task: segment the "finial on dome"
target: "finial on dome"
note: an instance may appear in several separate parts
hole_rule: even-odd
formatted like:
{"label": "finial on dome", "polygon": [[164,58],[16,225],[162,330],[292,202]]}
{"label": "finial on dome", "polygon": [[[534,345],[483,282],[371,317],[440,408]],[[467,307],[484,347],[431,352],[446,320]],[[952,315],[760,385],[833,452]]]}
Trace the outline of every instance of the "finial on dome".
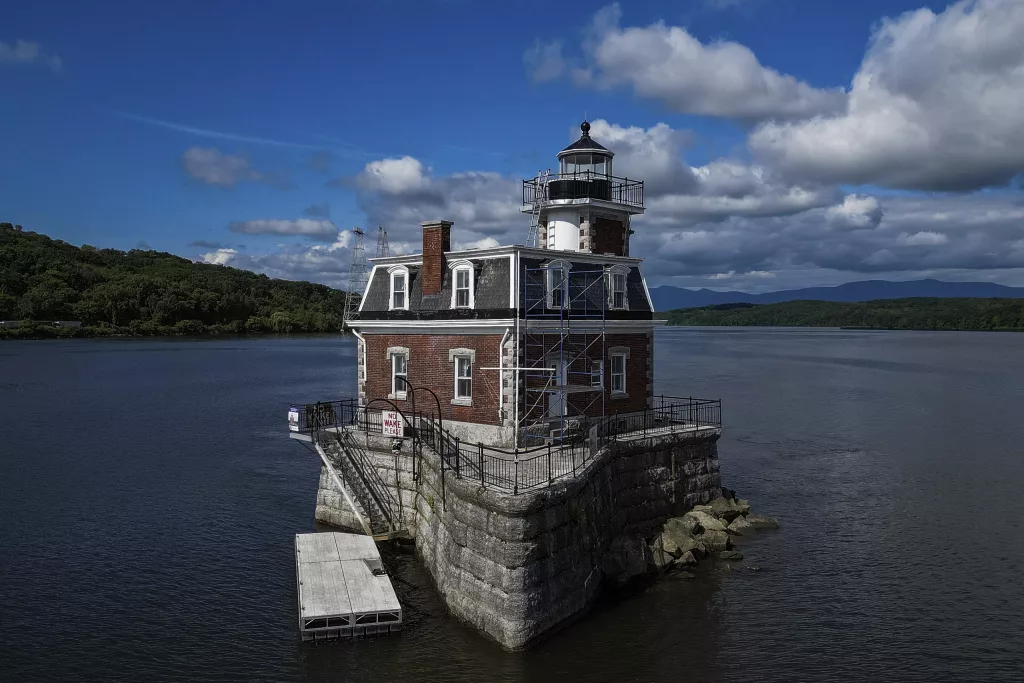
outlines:
{"label": "finial on dome", "polygon": [[580,128],[584,137],[589,137],[589,131],[591,127],[585,116],[583,123],[582,121]]}

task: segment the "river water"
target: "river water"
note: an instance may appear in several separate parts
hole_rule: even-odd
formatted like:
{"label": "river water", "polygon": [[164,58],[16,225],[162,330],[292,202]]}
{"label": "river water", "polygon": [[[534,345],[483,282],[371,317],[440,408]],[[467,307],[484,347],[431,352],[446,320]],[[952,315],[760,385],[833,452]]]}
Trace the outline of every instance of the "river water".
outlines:
{"label": "river water", "polygon": [[585,618],[524,653],[507,653],[445,614],[422,569],[406,556],[391,557],[411,624],[400,636],[315,645],[298,642],[292,534],[315,529],[312,518],[319,469],[316,457],[286,437],[286,405],[352,394],[355,350],[349,340],[323,337],[291,339],[7,342],[0,344],[0,680],[19,681],[329,681],[690,681],[757,680],[1021,681],[1024,673],[1024,337],[1014,334],[669,328],[656,332],[656,392],[722,398],[725,430],[719,449],[724,482],[752,501],[756,512],[780,517],[782,528],[744,544],[744,563],[703,567],[694,581],[665,580],[635,594],[606,599]]}

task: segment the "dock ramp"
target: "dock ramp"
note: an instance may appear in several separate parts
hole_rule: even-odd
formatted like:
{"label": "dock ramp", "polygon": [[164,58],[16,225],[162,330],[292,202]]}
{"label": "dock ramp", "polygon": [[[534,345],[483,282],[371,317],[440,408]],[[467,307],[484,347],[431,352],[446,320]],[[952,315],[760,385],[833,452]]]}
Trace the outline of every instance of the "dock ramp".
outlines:
{"label": "dock ramp", "polygon": [[403,619],[402,609],[390,580],[385,572],[376,544],[370,536],[335,532],[299,534],[295,536],[296,568],[300,635],[303,641],[395,633],[401,630]]}

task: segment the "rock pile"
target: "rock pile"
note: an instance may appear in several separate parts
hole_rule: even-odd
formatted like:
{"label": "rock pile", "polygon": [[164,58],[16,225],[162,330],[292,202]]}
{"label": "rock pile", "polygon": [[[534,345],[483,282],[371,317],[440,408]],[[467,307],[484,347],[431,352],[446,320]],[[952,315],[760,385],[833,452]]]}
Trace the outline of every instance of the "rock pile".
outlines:
{"label": "rock pile", "polygon": [[700,560],[710,557],[734,561],[743,559],[742,553],[733,548],[733,537],[753,535],[757,530],[778,528],[778,521],[772,518],[751,514],[750,504],[745,500],[735,498],[735,492],[723,489],[723,494],[706,505],[697,505],[681,517],[666,520],[661,532],[649,542],[650,556],[649,570],[659,574],[670,570],[690,568]]}

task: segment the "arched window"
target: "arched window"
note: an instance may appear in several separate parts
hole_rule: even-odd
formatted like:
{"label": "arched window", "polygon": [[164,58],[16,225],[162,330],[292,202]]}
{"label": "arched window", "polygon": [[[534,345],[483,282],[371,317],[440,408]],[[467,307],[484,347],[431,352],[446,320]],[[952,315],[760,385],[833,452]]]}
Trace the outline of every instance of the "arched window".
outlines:
{"label": "arched window", "polygon": [[612,310],[628,310],[627,278],[629,271],[629,267],[622,265],[615,265],[606,269],[606,277],[607,307]]}
{"label": "arched window", "polygon": [[546,295],[548,308],[563,308],[567,306],[569,301],[569,272],[572,267],[570,263],[560,260],[555,260],[546,265],[547,270]]}
{"label": "arched window", "polygon": [[468,260],[454,261],[450,266],[452,273],[452,295],[451,308],[475,308],[475,288],[473,263]]}
{"label": "arched window", "polygon": [[390,281],[389,310],[408,310],[409,306],[409,271],[407,267],[403,266],[394,266],[388,270]]}

